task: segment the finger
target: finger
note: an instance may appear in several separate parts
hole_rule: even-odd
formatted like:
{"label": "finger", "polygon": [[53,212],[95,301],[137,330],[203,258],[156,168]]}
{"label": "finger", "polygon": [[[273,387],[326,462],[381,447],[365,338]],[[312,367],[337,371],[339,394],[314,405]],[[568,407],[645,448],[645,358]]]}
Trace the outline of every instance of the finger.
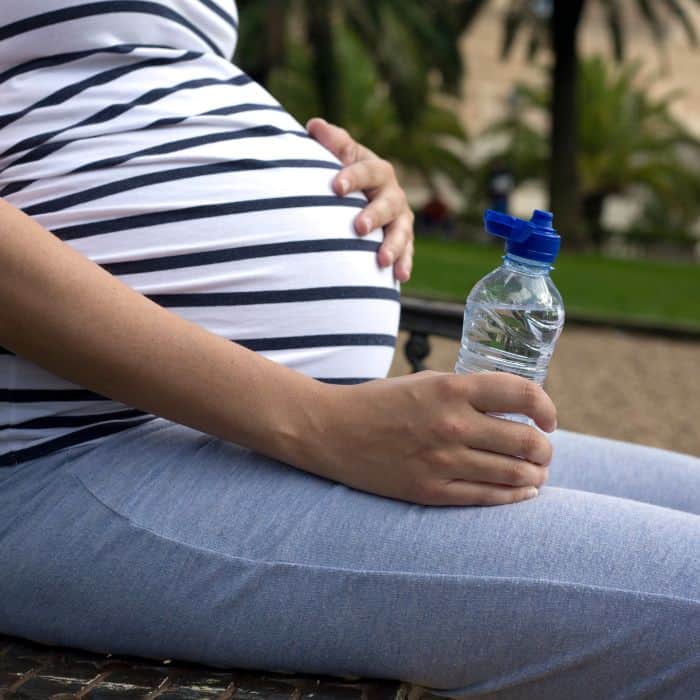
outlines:
{"label": "finger", "polygon": [[348,165],[360,158],[365,158],[374,156],[373,152],[357,143],[345,129],[332,124],[321,118],[315,117],[307,122],[306,127],[309,134],[338,158],[343,164]]}
{"label": "finger", "polygon": [[357,154],[354,148],[354,141],[346,130],[336,126],[320,118],[313,118],[307,122],[306,127],[310,135],[320,143],[345,164],[353,163]]}
{"label": "finger", "polygon": [[541,486],[548,478],[548,468],[535,463],[514,457],[478,449],[462,448],[454,448],[449,451],[436,457],[440,464],[437,468],[441,477],[478,482],[496,485],[521,486]]}
{"label": "finger", "polygon": [[470,381],[470,390],[469,397],[473,406],[479,411],[486,412],[522,413],[532,418],[543,431],[552,432],[556,427],[556,409],[551,399],[543,389],[533,381],[505,372],[485,372],[468,375]]}
{"label": "finger", "polygon": [[402,256],[413,240],[413,233],[411,225],[411,218],[408,213],[404,213],[386,226],[384,240],[378,251],[378,261],[381,266],[387,266],[392,264]]}
{"label": "finger", "polygon": [[394,167],[387,161],[380,158],[368,158],[356,162],[342,169],[333,179],[333,187],[337,194],[342,195],[359,190],[368,190],[397,182]]}
{"label": "finger", "polygon": [[408,282],[412,273],[414,248],[412,239],[401,254],[394,267],[394,274],[396,279],[400,282]]}
{"label": "finger", "polygon": [[360,235],[368,233],[376,228],[380,228],[394,221],[402,212],[408,208],[403,190],[398,186],[388,186],[380,191],[361,212],[356,219],[355,228]]}
{"label": "finger", "polygon": [[472,417],[468,437],[469,447],[522,459],[538,465],[546,466],[551,462],[553,451],[551,442],[539,431],[531,426],[486,415],[481,416],[477,415]]}
{"label": "finger", "polygon": [[504,505],[530,499],[538,495],[538,490],[534,487],[515,487],[480,483],[461,480],[451,480],[433,489],[429,499],[428,505],[447,505],[466,506],[470,505],[485,506]]}

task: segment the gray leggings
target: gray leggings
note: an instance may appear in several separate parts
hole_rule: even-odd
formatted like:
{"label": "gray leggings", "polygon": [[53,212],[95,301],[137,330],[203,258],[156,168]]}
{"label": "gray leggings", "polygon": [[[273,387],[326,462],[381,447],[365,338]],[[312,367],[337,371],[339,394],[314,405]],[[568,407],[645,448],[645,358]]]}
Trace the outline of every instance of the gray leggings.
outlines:
{"label": "gray leggings", "polygon": [[272,460],[181,425],[159,418],[129,430],[0,471],[0,632],[40,641],[100,651],[196,661],[216,666],[384,677],[414,682],[438,694],[463,698],[602,700],[644,699],[691,700],[700,694],[700,460],[685,455],[561,431],[554,434],[555,456],[548,481],[537,498],[508,506],[485,507],[423,506],[359,491]]}

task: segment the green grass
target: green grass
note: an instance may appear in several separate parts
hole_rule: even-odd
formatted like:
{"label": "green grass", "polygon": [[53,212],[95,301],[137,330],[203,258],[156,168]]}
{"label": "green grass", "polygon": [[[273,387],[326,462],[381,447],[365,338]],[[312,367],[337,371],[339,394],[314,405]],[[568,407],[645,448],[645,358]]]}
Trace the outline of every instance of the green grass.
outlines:
{"label": "green grass", "polygon": [[[553,280],[562,294],[567,312],[573,314],[683,326],[700,329],[700,264],[686,263],[608,259],[597,255],[569,254],[562,249],[551,274]],[[500,264],[504,248],[496,242],[492,245],[417,238],[414,266],[411,280],[403,286],[403,292],[408,295],[463,302],[474,283],[485,274]]]}

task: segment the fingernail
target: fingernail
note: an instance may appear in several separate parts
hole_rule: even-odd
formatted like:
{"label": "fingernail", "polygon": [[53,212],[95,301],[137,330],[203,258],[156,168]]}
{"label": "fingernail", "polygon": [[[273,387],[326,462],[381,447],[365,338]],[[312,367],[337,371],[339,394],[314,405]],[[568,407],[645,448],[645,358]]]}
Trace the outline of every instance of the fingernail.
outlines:
{"label": "fingernail", "polygon": [[361,219],[361,225],[363,229],[366,233],[369,233],[372,229],[373,228],[372,219],[368,216],[363,216]]}
{"label": "fingernail", "polygon": [[338,185],[339,189],[342,194],[346,194],[348,192],[349,188],[349,181],[346,179],[342,178],[338,180]]}
{"label": "fingernail", "polygon": [[526,498],[532,498],[537,497],[539,493],[538,489],[534,487],[530,487],[527,491],[526,494]]}

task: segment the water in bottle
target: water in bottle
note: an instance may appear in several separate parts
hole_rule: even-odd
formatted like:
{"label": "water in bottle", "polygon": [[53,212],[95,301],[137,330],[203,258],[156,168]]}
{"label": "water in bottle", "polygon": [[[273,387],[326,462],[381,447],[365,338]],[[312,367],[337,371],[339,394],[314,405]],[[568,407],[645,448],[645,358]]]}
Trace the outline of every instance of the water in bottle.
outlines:
{"label": "water in bottle", "polygon": [[[465,307],[462,338],[455,371],[460,374],[487,371],[505,371],[524,377],[542,385],[545,379],[555,344],[562,330],[564,322],[564,309],[562,299],[549,274],[560,246],[560,237],[552,226],[552,213],[536,210],[529,222],[491,210],[487,210],[484,216],[486,232],[506,239],[506,253],[503,257],[503,264],[480,280],[470,292]],[[491,414],[532,425],[533,421],[529,417],[519,414]]]}

